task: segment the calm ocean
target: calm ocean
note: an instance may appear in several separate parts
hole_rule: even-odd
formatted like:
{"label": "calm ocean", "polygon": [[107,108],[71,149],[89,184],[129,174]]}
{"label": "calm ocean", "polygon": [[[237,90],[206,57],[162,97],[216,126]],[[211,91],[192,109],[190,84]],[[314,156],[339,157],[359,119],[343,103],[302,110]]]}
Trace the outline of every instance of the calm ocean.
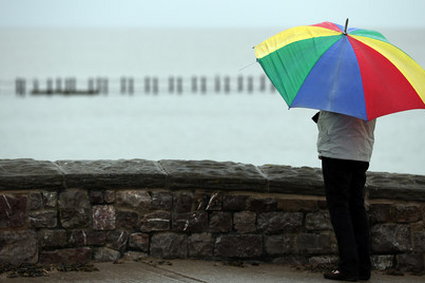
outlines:
{"label": "calm ocean", "polygon": [[[233,88],[229,94],[209,92],[205,95],[192,93],[147,95],[140,93],[137,82],[147,75],[160,77],[205,75],[209,78],[228,75],[233,79],[239,76],[259,76],[263,73],[255,62],[252,47],[281,29],[235,30],[230,29],[206,30],[117,29],[113,30],[96,29],[0,30],[0,158],[31,158],[43,160],[78,159],[123,159],[139,158],[155,160],[164,159],[206,159],[257,164],[275,164],[321,167],[315,149],[317,130],[310,118],[316,111],[303,109],[288,110],[282,98],[276,93],[255,91],[251,94],[236,92]],[[425,110],[415,110],[378,118],[375,147],[370,170],[417,174],[425,175]],[[109,94],[91,97],[31,96],[18,97],[14,93],[15,77],[27,78],[29,89],[34,78],[40,79],[42,88],[46,78],[62,78],[75,76],[84,87],[88,78],[102,76],[110,79]],[[389,39],[408,53],[425,67],[425,35],[423,31],[382,31]],[[120,95],[118,83],[121,76],[134,76],[136,81],[134,96]]]}

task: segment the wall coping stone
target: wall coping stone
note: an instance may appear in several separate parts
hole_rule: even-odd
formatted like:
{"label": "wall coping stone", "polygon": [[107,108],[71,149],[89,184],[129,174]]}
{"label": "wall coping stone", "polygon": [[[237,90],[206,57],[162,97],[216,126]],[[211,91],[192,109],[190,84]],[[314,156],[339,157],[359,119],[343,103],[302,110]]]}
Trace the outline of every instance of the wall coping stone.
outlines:
{"label": "wall coping stone", "polygon": [[60,167],[64,175],[65,184],[68,188],[73,187],[79,187],[91,189],[104,188],[145,188],[164,187],[166,180],[166,173],[159,167],[158,162],[140,159],[122,160],[83,160],[79,161],[69,160],[56,161],[55,164]]}
{"label": "wall coping stone", "polygon": [[59,167],[55,163],[48,161],[41,161],[30,159],[0,159],[0,190],[27,189],[40,189],[53,190],[63,188],[63,174]]}
{"label": "wall coping stone", "polygon": [[372,199],[386,198],[391,199],[421,201],[425,201],[425,175],[398,174],[382,172],[368,172],[367,188],[369,193],[369,198]]}
{"label": "wall coping stone", "polygon": [[315,195],[323,196],[324,194],[322,173],[320,168],[302,167],[298,168],[282,165],[265,165],[258,167],[264,174],[269,184],[269,192],[292,194]]}
{"label": "wall coping stone", "polygon": [[206,160],[199,161],[169,160],[162,160],[158,162],[164,169],[168,176],[167,184],[170,189],[193,188],[201,189],[226,190],[233,190],[254,191],[265,192],[267,189],[267,179],[255,165],[230,162],[221,162]]}
{"label": "wall coping stone", "polygon": [[[30,159],[0,159],[0,190],[27,190],[36,189],[53,190],[69,188],[98,189],[154,188],[183,189],[195,189],[235,191],[249,191],[265,193],[275,193],[309,195],[323,195],[323,185],[321,169],[306,167],[297,168],[283,165],[265,165],[261,166],[232,162],[222,162],[207,160],[167,160],[153,161],[141,159],[123,160],[65,160],[53,162]],[[369,195],[369,199],[395,199],[417,201],[425,201],[425,176],[421,175],[400,174],[380,172],[368,172],[368,179],[367,188]]]}

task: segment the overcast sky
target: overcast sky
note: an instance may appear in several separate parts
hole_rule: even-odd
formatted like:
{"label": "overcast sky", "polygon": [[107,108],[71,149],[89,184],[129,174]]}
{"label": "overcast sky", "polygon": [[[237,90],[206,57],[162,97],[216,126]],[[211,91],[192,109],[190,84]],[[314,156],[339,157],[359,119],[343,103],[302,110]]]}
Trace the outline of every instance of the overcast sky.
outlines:
{"label": "overcast sky", "polygon": [[150,27],[262,27],[291,26],[316,23],[328,20],[343,24],[346,18],[350,18],[351,26],[366,27],[425,27],[425,0],[359,0],[355,1],[333,0],[189,0],[0,0],[0,27]]}

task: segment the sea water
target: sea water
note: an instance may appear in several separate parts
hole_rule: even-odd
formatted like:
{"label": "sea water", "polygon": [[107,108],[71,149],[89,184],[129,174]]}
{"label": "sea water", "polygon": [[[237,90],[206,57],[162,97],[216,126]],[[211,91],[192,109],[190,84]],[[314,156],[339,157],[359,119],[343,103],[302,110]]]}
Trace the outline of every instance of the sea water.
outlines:
{"label": "sea water", "polygon": [[[233,91],[227,94],[211,92],[204,94],[195,93],[146,95],[137,91],[132,96],[119,94],[119,88],[112,85],[108,94],[94,97],[30,96],[19,97],[14,94],[14,77],[22,77],[29,80],[73,76],[82,80],[92,76],[102,76],[117,80],[124,75],[140,78],[146,75],[164,77],[171,75],[183,76],[204,75],[256,76],[263,73],[254,60],[252,46],[279,31],[277,28],[258,30],[209,29],[204,30],[118,29],[87,29],[1,30],[0,57],[0,158],[32,158],[42,160],[81,159],[123,159],[140,158],[153,160],[170,159],[233,161],[256,164],[277,164],[319,167],[316,150],[317,128],[310,118],[317,111],[305,109],[288,109],[282,98],[276,93],[254,91],[250,94]],[[413,110],[379,118],[377,123],[375,148],[371,163],[371,170],[425,175],[425,110]],[[421,49],[425,40],[423,31],[388,31],[385,35],[424,66],[425,52]]]}

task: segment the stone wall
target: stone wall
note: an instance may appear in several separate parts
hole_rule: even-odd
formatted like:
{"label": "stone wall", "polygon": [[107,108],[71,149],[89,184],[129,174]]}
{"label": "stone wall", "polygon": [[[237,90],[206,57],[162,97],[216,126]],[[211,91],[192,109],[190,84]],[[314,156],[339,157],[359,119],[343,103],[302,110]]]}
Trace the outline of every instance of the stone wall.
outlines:
{"label": "stone wall", "polygon": [[[0,263],[84,263],[92,260],[113,261],[123,257],[134,259],[146,257],[256,260],[294,264],[314,264],[334,262],[336,258],[336,243],[323,195],[321,169],[270,165],[256,166],[230,162],[167,160],[156,161],[140,160],[61,161],[55,162],[17,159],[13,160],[0,160]],[[425,176],[404,175],[371,172],[368,179],[367,200],[371,226],[374,268],[381,269],[395,268],[404,271],[423,272],[425,251]]]}

